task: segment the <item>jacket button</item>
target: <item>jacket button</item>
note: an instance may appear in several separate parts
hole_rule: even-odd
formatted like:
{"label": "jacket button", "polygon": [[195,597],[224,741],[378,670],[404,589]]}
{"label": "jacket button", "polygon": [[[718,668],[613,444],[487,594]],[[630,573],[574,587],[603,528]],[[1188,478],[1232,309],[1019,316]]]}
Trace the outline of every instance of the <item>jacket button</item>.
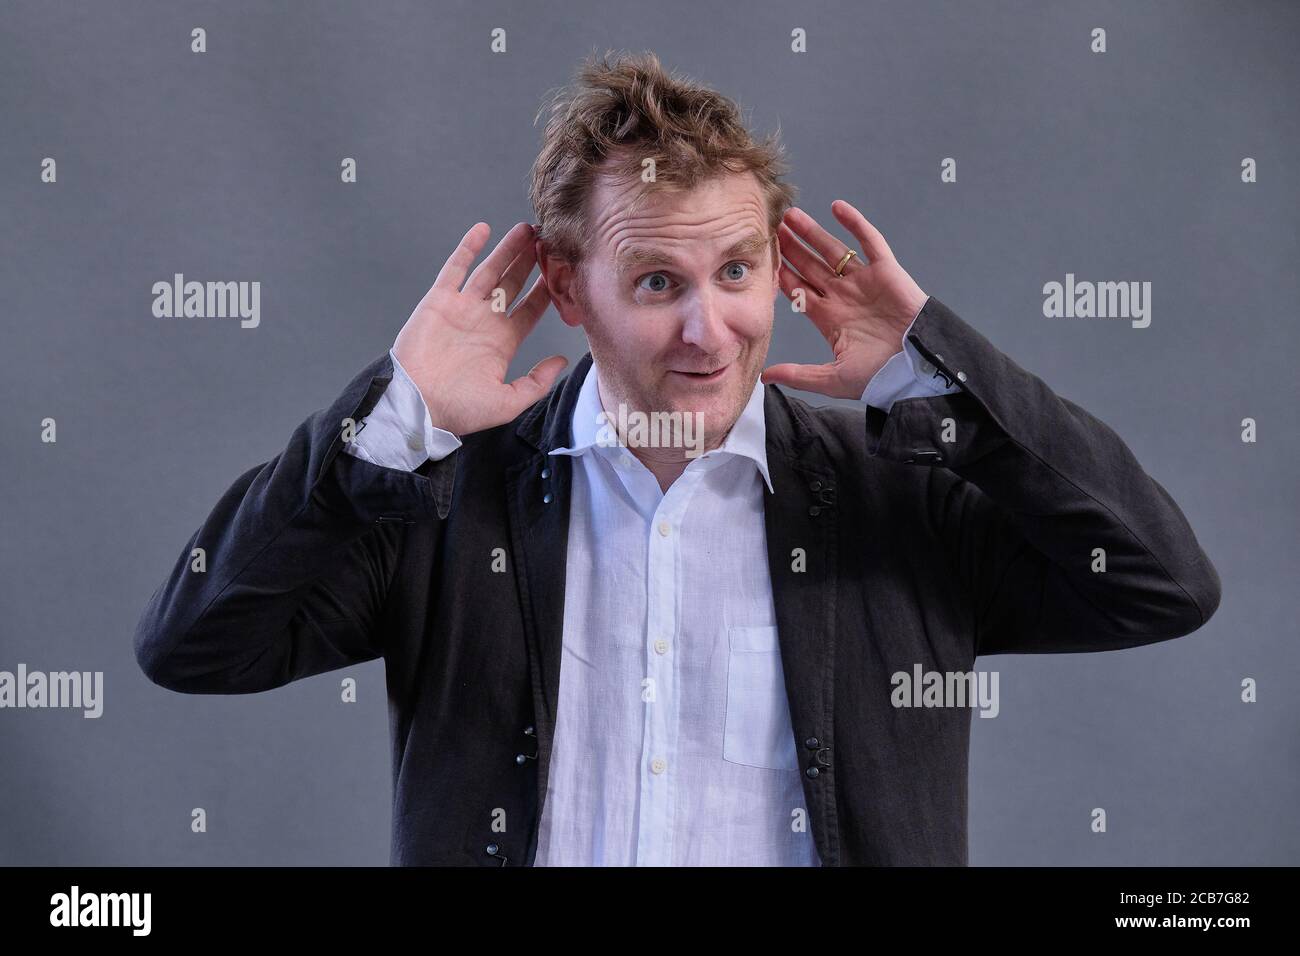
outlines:
{"label": "jacket button", "polygon": [[822,486],[820,481],[813,480],[810,485],[810,489],[815,492],[820,490]]}
{"label": "jacket button", "polygon": [[551,503],[553,495],[548,491],[543,497],[543,503]]}
{"label": "jacket button", "polygon": [[541,478],[544,479],[548,478],[550,475],[550,468],[543,468],[541,472]]}
{"label": "jacket button", "polygon": [[810,507],[808,513],[812,516],[817,516],[820,512],[820,508],[815,505]]}
{"label": "jacket button", "polygon": [[820,772],[817,767],[809,767],[806,771],[806,775],[810,778],[817,778]]}
{"label": "jacket button", "polygon": [[942,463],[943,459],[942,454],[938,451],[926,449],[914,449],[912,458],[905,459],[905,463],[915,463],[920,459],[924,459],[934,464]]}
{"label": "jacket button", "polygon": [[805,746],[809,749],[817,749],[819,746],[819,740],[815,737],[810,737],[805,740]]}
{"label": "jacket button", "polygon": [[486,852],[490,855],[496,855],[499,851],[499,846],[494,843],[490,843],[485,848]]}
{"label": "jacket button", "polygon": [[521,766],[525,764],[528,758],[524,754],[520,753],[515,756],[516,764]]}

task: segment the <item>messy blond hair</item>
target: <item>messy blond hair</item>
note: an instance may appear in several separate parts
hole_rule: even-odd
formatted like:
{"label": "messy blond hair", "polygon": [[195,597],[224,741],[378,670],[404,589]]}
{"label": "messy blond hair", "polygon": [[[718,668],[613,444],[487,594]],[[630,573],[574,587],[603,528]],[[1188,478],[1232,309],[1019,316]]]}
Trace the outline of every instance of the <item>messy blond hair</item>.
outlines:
{"label": "messy blond hair", "polygon": [[[654,158],[655,178],[636,197],[643,198],[649,188],[663,185],[688,189],[719,174],[753,172],[766,199],[769,230],[775,242],[779,222],[796,197],[796,187],[780,179],[789,170],[778,132],[757,143],[744,125],[736,102],[677,74],[667,74],[654,53],[606,55],[592,55],[579,67],[573,84],[560,90],[552,99],[543,144],[530,172],[529,197],[535,211],[537,238],[544,242],[548,253],[579,267],[584,261],[590,234],[586,205],[593,186],[602,176],[619,185],[641,179],[644,158]],[[536,117],[547,111],[545,102]]]}

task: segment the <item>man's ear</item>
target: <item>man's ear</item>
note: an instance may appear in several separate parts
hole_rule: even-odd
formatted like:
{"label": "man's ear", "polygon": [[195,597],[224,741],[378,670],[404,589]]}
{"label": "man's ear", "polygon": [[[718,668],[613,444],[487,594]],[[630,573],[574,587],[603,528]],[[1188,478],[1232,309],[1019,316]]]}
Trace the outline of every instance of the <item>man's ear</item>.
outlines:
{"label": "man's ear", "polygon": [[535,240],[535,251],[537,262],[549,294],[562,320],[571,327],[582,326],[586,320],[586,312],[575,294],[574,286],[576,279],[574,266],[568,260],[549,254],[541,240]]}

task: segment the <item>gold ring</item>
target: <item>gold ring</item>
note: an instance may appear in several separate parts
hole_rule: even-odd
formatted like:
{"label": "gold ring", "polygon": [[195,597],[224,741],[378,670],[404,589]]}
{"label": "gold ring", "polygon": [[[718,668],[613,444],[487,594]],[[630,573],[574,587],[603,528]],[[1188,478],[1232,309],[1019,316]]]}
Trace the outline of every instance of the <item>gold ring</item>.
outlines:
{"label": "gold ring", "polygon": [[856,251],[849,249],[839,261],[834,271],[836,277],[842,277],[844,274],[844,269],[851,258],[857,256]]}

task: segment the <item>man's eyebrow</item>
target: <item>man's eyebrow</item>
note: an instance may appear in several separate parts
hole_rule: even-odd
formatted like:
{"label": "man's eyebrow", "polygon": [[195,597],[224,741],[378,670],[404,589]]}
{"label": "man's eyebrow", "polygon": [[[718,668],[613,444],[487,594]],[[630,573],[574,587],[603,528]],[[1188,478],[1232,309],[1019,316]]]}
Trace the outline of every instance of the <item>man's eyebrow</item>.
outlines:
{"label": "man's eyebrow", "polygon": [[[615,257],[617,272],[624,273],[640,267],[670,265],[674,265],[677,259],[654,247],[633,246],[622,249]],[[721,258],[728,260],[744,256],[754,256],[766,251],[770,244],[770,238],[759,233],[753,232],[734,243],[722,252]]]}

